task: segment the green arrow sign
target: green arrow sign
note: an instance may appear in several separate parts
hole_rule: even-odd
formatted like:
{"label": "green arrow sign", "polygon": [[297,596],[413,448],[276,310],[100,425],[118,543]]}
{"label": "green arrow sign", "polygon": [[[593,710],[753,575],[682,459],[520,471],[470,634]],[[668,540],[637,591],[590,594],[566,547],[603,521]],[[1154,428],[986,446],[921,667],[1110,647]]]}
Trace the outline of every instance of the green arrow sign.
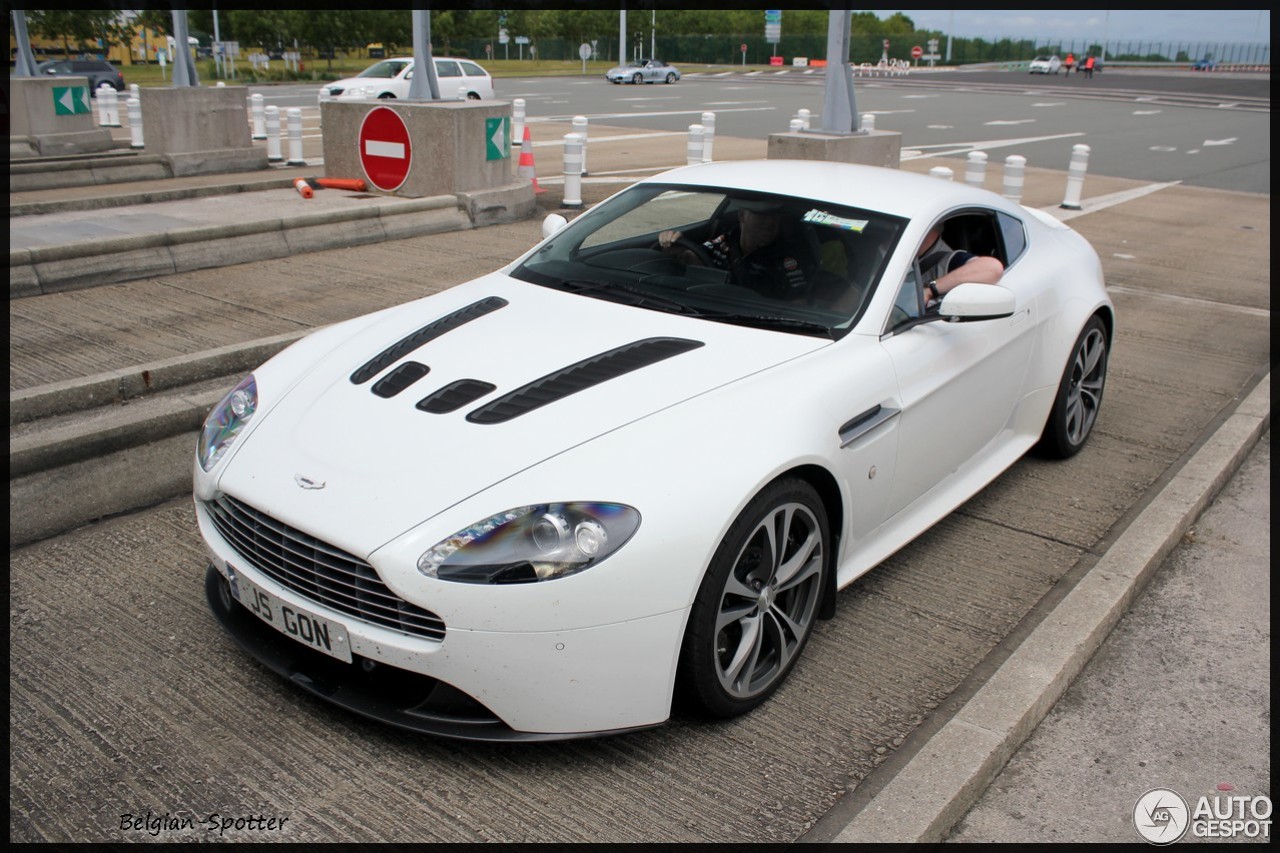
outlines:
{"label": "green arrow sign", "polygon": [[91,112],[89,100],[89,92],[87,88],[74,86],[60,87],[56,86],[51,88],[55,111],[55,115],[66,115],[87,114]]}
{"label": "green arrow sign", "polygon": [[485,119],[486,135],[486,161],[504,159],[509,159],[511,147],[509,118],[505,117],[489,118]]}

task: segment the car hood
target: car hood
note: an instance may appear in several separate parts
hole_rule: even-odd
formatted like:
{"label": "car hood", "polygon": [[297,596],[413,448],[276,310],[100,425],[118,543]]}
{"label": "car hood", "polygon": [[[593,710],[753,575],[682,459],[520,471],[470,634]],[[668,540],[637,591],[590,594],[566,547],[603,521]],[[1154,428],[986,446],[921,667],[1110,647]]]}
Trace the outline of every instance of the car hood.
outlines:
{"label": "car hood", "polygon": [[[259,372],[261,414],[233,449],[218,487],[362,557],[430,517],[527,468],[683,401],[830,344],[826,339],[729,325],[652,311],[527,284],[497,273],[395,309],[306,365],[300,380],[292,375],[287,351],[274,371],[271,363]],[[536,499],[616,499],[609,495],[556,495]]]}

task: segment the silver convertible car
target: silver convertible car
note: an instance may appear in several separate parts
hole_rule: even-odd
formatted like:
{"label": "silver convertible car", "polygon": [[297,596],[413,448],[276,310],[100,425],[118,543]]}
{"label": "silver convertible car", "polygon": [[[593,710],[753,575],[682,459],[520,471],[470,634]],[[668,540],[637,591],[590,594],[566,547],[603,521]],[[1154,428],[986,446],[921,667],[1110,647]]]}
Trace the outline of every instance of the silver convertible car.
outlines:
{"label": "silver convertible car", "polygon": [[[663,724],[677,705],[711,719],[746,714],[783,686],[819,619],[832,615],[839,591],[948,515],[1030,451],[1063,458],[1082,450],[1098,421],[1115,321],[1096,253],[1078,233],[1049,215],[968,185],[895,170],[828,162],[771,160],[691,165],[638,182],[568,222],[556,213],[543,222],[544,241],[498,271],[415,301],[317,330],[246,376],[208,416],[194,459],[194,508],[211,563],[204,583],[211,610],[248,654],[311,694],[360,714],[414,731],[481,740],[549,740],[613,734]],[[932,273],[939,244],[949,247],[947,277]]]}
{"label": "silver convertible car", "polygon": [[641,59],[624,66],[614,67],[607,72],[606,77],[609,81],[616,84],[624,83],[631,83],[636,84],[662,82],[670,84],[679,80],[682,74],[676,67],[656,59]]}

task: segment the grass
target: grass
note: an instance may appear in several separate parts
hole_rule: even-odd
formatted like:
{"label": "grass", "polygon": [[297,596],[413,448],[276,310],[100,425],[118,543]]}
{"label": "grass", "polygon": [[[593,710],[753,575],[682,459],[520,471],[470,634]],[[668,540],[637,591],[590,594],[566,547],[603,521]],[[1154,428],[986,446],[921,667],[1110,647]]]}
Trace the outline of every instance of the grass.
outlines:
{"label": "grass", "polygon": [[[247,61],[237,60],[235,64],[236,77],[225,81],[233,85],[298,82],[323,82],[353,76],[373,64],[374,60],[362,59],[311,59],[302,61],[302,71],[285,70],[283,61],[271,60],[268,72],[254,71]],[[581,61],[535,60],[486,60],[479,63],[495,78],[543,76],[583,76],[583,65]],[[173,67],[169,64],[163,68],[155,63],[144,65],[129,65],[117,66],[124,74],[126,83],[147,87],[171,85]],[[212,85],[219,79],[213,60],[201,60],[195,65],[201,85]],[[587,62],[585,76],[602,78],[614,64],[610,62]],[[696,66],[700,71],[707,68],[743,70],[743,65],[728,66]],[[748,66],[744,70],[771,70],[768,65]],[[687,71],[693,67],[676,65]]]}

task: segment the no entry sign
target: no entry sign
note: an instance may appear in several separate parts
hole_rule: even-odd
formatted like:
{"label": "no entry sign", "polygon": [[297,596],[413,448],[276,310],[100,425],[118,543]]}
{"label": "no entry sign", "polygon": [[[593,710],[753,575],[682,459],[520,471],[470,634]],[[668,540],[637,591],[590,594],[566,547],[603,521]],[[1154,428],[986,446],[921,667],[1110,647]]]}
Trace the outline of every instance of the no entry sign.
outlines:
{"label": "no entry sign", "polygon": [[398,113],[391,108],[379,106],[370,111],[361,123],[358,140],[360,161],[366,176],[373,186],[386,192],[397,190],[406,180],[412,161],[412,151],[407,127]]}

